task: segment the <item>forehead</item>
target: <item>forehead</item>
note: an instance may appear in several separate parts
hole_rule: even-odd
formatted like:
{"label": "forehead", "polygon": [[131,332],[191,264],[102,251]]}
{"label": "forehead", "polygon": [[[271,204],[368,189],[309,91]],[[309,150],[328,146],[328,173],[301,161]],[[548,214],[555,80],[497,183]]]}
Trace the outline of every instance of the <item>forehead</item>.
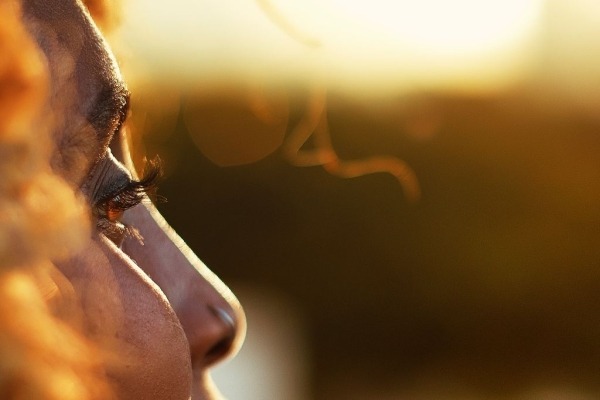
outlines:
{"label": "forehead", "polygon": [[50,94],[49,105],[52,115],[53,137],[56,147],[53,157],[53,165],[59,173],[75,184],[80,184],[92,166],[104,153],[118,125],[124,120],[129,96],[114,58],[108,46],[81,3],[76,0],[23,0],[23,20],[34,37],[47,61],[50,84]]}

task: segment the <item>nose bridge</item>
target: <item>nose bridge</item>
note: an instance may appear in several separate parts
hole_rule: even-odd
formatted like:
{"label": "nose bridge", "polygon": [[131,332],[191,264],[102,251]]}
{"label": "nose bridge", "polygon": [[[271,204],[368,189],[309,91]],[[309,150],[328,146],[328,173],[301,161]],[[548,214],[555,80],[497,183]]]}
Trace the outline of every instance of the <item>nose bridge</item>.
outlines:
{"label": "nose bridge", "polygon": [[193,365],[205,367],[231,354],[240,347],[245,331],[245,317],[239,303],[231,291],[200,260],[173,230],[153,207],[142,204],[128,211],[125,222],[137,228],[143,238],[144,244],[130,237],[123,244],[123,249],[154,281],[163,291],[178,317],[189,341]]}

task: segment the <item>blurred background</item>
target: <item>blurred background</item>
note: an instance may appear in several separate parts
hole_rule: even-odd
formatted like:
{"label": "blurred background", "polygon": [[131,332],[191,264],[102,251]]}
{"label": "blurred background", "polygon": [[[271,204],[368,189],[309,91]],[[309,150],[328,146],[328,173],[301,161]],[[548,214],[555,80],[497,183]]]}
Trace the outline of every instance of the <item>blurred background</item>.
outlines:
{"label": "blurred background", "polygon": [[169,2],[126,1],[118,39],[121,62],[133,93],[132,136],[138,161],[159,154],[167,172],[158,193],[169,201],[158,204],[161,212],[200,257],[238,294],[247,311],[249,328],[246,344],[238,357],[215,370],[215,380],[231,400],[444,399],[594,399],[600,397],[600,117],[600,3],[596,0],[383,1],[297,0],[173,0]]}

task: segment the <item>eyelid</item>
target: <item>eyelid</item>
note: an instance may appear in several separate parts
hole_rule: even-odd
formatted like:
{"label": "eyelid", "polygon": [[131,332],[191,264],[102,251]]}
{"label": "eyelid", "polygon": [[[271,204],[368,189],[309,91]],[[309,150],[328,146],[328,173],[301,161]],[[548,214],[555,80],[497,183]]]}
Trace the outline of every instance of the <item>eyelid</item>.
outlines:
{"label": "eyelid", "polygon": [[105,200],[108,196],[117,192],[128,185],[131,180],[131,176],[127,169],[120,164],[111,153],[110,149],[107,148],[102,156],[90,171],[87,178],[81,186],[81,190],[87,199],[90,205],[94,206],[100,203],[101,200]]}
{"label": "eyelid", "polygon": [[[151,167],[145,174],[143,178],[139,180],[129,178],[128,182],[116,189],[111,191],[105,195],[101,195],[98,200],[94,203],[93,210],[96,217],[96,225],[99,232],[103,234],[119,246],[126,236],[132,236],[143,242],[143,240],[136,228],[121,223],[120,218],[124,211],[137,205],[145,198],[147,193],[150,189],[155,187],[157,181],[161,174],[160,164],[156,161],[151,163]],[[111,218],[111,214],[116,214],[120,216],[116,218]]]}
{"label": "eyelid", "polygon": [[136,189],[133,187],[139,182],[130,178],[129,181],[124,183],[119,186],[104,193],[100,193],[98,198],[95,202],[96,205],[101,205],[106,203],[125,193],[135,193]]}
{"label": "eyelid", "polygon": [[156,184],[161,175],[160,163],[155,161],[150,164],[150,167],[142,179],[138,180],[129,178],[129,180],[115,189],[110,191],[105,194],[101,194],[95,203],[96,207],[100,207],[109,205],[115,210],[119,210],[123,211],[139,204],[147,193],[156,187]]}
{"label": "eyelid", "polygon": [[124,186],[112,192],[102,196],[96,204],[100,206],[107,205],[113,210],[117,210],[124,211],[140,203],[148,191],[155,186],[155,177],[150,177],[139,180],[131,180]]}

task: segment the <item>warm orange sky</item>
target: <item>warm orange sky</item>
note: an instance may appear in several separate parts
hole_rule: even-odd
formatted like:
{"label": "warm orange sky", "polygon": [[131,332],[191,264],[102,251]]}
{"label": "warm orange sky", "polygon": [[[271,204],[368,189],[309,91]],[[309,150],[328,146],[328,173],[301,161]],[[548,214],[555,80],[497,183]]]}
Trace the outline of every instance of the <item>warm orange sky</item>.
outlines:
{"label": "warm orange sky", "polygon": [[596,52],[600,38],[600,4],[595,0],[425,0],[373,0],[365,1],[323,0],[174,0],[169,3],[129,0],[125,2],[126,18],[121,32],[135,67],[154,75],[209,81],[235,78],[304,81],[326,81],[330,86],[386,88],[395,90],[434,89],[486,90],[510,86],[544,63],[556,73],[581,66],[600,65],[600,52]]}

